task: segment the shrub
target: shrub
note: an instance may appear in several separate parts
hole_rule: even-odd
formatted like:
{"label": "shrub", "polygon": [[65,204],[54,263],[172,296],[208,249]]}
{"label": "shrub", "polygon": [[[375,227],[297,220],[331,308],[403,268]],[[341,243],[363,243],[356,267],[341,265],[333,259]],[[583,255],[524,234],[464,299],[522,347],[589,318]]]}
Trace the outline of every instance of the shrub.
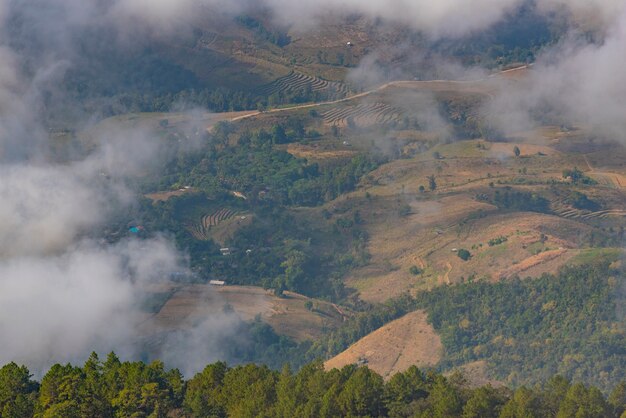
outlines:
{"label": "shrub", "polygon": [[410,267],[409,272],[413,275],[418,275],[422,274],[422,270],[416,266],[415,265]]}
{"label": "shrub", "polygon": [[508,238],[504,236],[502,236],[489,240],[488,244],[490,247],[494,246],[499,245],[509,240],[508,239]]}
{"label": "shrub", "polygon": [[593,211],[600,209],[600,205],[596,202],[588,198],[588,196],[578,191],[573,191],[568,197],[566,201],[568,203],[577,209],[583,209]]}
{"label": "shrub", "polygon": [[462,259],[462,260],[467,261],[472,257],[471,253],[467,250],[465,249],[459,249],[457,253],[457,256]]}

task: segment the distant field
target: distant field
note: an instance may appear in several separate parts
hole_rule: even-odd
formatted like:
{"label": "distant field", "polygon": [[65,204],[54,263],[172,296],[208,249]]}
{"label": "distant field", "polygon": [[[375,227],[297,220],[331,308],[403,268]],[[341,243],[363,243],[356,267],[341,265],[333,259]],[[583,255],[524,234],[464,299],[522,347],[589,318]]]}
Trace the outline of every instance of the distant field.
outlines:
{"label": "distant field", "polygon": [[359,153],[352,149],[341,149],[339,144],[333,149],[329,147],[320,146],[317,144],[313,145],[289,144],[286,151],[298,158],[303,158],[312,161],[337,160],[349,159],[357,155]]}
{"label": "distant field", "polygon": [[173,197],[178,197],[183,195],[195,191],[191,188],[187,189],[182,188],[176,190],[159,192],[147,194],[146,193],[145,197],[155,202],[163,202],[168,200]]}
{"label": "distant field", "polygon": [[[284,298],[276,297],[270,292],[258,287],[234,286],[216,286],[198,284],[194,285],[169,285],[171,295],[158,311],[143,324],[141,331],[145,334],[186,328],[199,321],[225,309],[231,309],[246,321],[252,320],[258,315],[265,322],[272,326],[278,334],[290,336],[299,341],[319,337],[327,330],[337,327],[343,320],[342,315],[329,303],[313,300],[297,294],[287,292]],[[305,303],[310,300],[314,303],[311,311],[306,308]],[[166,289],[160,289],[159,294],[167,294]]]}

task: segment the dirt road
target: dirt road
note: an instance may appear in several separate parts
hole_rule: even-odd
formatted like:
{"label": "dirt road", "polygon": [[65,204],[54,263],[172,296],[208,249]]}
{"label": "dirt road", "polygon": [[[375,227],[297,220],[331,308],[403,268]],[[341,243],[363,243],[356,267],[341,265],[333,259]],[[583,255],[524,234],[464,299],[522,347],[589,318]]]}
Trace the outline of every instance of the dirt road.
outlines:
{"label": "dirt road", "polygon": [[[406,80],[393,81],[386,83],[371,90],[360,93],[341,99],[293,106],[273,109],[266,111],[256,111],[230,119],[230,122],[234,122],[258,116],[258,115],[285,112],[296,110],[313,108],[330,105],[339,104],[362,98],[385,90],[392,87],[408,86],[413,88],[426,87],[438,87],[442,90],[446,87],[452,85],[460,86],[461,85],[470,86],[473,84],[485,82],[496,76],[518,71],[529,68],[530,67],[526,65],[519,67],[502,71],[498,73],[492,74],[486,78],[474,80],[428,80],[424,81]],[[482,93],[492,98],[494,97],[492,93],[484,91]],[[478,94],[478,91],[473,92]]]}
{"label": "dirt road", "polygon": [[605,179],[612,183],[616,188],[621,189],[626,189],[626,176],[616,173],[596,170],[590,163],[586,155],[582,155],[589,170],[587,174]]}

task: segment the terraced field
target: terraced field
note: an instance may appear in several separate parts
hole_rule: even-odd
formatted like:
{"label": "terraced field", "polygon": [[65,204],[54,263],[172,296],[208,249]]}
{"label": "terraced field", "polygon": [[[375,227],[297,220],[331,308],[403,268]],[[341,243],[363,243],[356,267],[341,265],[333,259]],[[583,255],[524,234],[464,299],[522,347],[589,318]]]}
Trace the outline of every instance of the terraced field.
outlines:
{"label": "terraced field", "polygon": [[562,200],[558,200],[552,203],[552,206],[554,213],[563,218],[578,220],[591,220],[604,219],[610,217],[626,217],[626,210],[618,209],[609,209],[597,211],[580,210],[568,205]]}
{"label": "terraced field", "polygon": [[270,96],[274,94],[294,92],[310,89],[310,91],[315,92],[325,93],[342,97],[347,95],[351,92],[346,85],[342,83],[329,81],[294,71],[289,74],[276,80],[273,82],[260,88],[257,92],[263,96]]}
{"label": "terraced field", "polygon": [[210,239],[209,233],[212,228],[223,222],[232,218],[237,215],[237,211],[226,208],[222,208],[212,213],[204,215],[199,221],[188,226],[188,230],[193,236],[195,238],[199,240],[206,240]]}
{"label": "terraced field", "polygon": [[404,111],[400,109],[383,102],[377,102],[373,103],[361,103],[357,105],[349,106],[339,106],[327,111],[322,114],[325,124],[343,127],[352,124],[359,126],[385,125],[400,121],[404,115]]}
{"label": "terraced field", "polygon": [[205,48],[209,49],[214,45],[217,40],[218,36],[216,33],[206,33],[198,40],[198,44],[201,48]]}
{"label": "terraced field", "polygon": [[564,199],[557,199],[551,203],[551,208],[555,214],[562,218],[571,219],[579,219],[583,216],[590,213],[589,211],[579,210],[566,203]]}

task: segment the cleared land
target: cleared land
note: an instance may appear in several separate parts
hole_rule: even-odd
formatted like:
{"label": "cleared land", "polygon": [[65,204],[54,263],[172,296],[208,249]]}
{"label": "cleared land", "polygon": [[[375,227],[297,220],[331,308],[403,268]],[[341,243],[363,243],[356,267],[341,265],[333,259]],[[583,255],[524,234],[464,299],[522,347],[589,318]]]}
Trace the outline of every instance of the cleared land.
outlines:
{"label": "cleared land", "polygon": [[303,158],[312,161],[339,160],[349,159],[357,155],[358,151],[347,149],[338,149],[338,147],[327,147],[318,143],[311,145],[295,144],[289,144],[287,148],[287,152],[298,158]]}
{"label": "cleared land", "polygon": [[[421,123],[414,110],[442,103],[448,104],[448,118],[478,117],[475,108],[493,95],[497,84],[488,79],[475,81],[406,81],[392,82],[347,98],[269,110],[218,115],[219,120],[244,121],[246,128],[254,129],[294,115],[306,116],[321,136],[308,138],[305,143],[282,145],[289,153],[313,162],[345,160],[373,146],[385,152],[397,145],[403,158],[393,159],[365,177],[356,191],[309,211],[317,213],[315,218],[332,226],[340,218],[352,218],[357,212],[368,235],[367,251],[371,256],[368,263],[352,270],[344,281],[366,301],[381,302],[401,294],[469,280],[501,280],[516,276],[537,276],[576,261],[592,247],[626,224],[626,198],[623,193],[626,177],[621,154],[587,136],[584,129],[548,126],[514,135],[504,142],[469,140],[446,143],[438,130]],[[247,300],[239,310],[249,317],[261,313],[263,319],[298,339],[318,335],[333,322],[322,313],[298,310],[263,293],[257,303]],[[213,239],[223,243],[236,228],[231,223],[242,221],[238,212],[229,213],[218,207],[195,213],[188,228],[197,239]],[[541,196],[549,201],[547,214],[499,208],[490,202],[495,193],[522,192]],[[267,86],[268,93],[297,88],[325,89],[333,83],[293,69]],[[165,131],[189,121],[173,115],[130,115],[122,123],[148,123]],[[207,291],[199,288],[177,291],[158,314],[167,322],[168,310],[180,303],[188,308],[202,306],[202,297],[187,294]],[[563,172],[575,167],[598,181],[599,185],[574,184],[563,178]],[[599,205],[595,210],[576,209],[570,199],[572,192],[582,192]],[[469,250],[472,257],[463,261],[458,255],[459,248]],[[245,299],[251,297],[247,288],[232,288]],[[152,196],[163,200],[182,191],[174,191]],[[436,179],[436,190],[429,190],[429,176]],[[524,73],[520,70],[506,73],[507,77]],[[408,119],[410,123],[405,129],[397,127]],[[340,127],[339,134],[332,134],[332,126]],[[292,302],[303,306],[304,301],[288,298]],[[217,119],[204,121],[207,127]]]}
{"label": "cleared land", "polygon": [[414,364],[420,367],[431,367],[436,365],[440,360],[443,348],[439,337],[428,323],[426,315],[423,311],[415,311],[386,325],[363,338],[343,352],[325,363],[326,369],[340,368],[347,365],[360,363],[366,365],[387,379],[397,372],[404,371]]}
{"label": "cleared land", "polygon": [[[297,340],[313,339],[322,335],[326,330],[336,327],[343,321],[343,317],[332,304],[307,298],[301,295],[289,292],[282,298],[278,298],[270,292],[258,287],[240,286],[215,286],[199,284],[181,286],[173,285],[163,286],[158,293],[170,295],[161,307],[148,319],[142,324],[142,334],[147,335],[160,332],[187,328],[226,309],[231,309],[244,320],[249,321],[258,316],[265,322],[272,326],[277,333],[292,337]],[[309,299],[313,304],[313,309],[309,310],[304,306]]]}

